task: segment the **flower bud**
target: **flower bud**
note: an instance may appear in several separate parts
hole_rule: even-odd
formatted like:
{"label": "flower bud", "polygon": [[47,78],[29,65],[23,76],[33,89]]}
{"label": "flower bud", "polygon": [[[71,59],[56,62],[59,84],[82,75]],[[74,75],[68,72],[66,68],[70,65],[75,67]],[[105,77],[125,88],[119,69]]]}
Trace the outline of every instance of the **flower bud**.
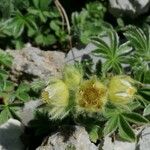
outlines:
{"label": "flower bud", "polygon": [[66,84],[70,90],[71,89],[77,88],[77,87],[80,83],[82,79],[83,75],[82,76],[82,71],[80,69],[76,67],[71,65],[68,65],[64,67],[63,74],[63,79]]}
{"label": "flower bud", "polygon": [[68,89],[66,85],[62,80],[58,79],[51,79],[48,86],[43,90],[42,94],[42,98],[43,102],[45,102],[50,107],[49,111],[53,119],[54,118],[62,118],[63,114],[65,114],[65,110],[69,102],[69,93]]}
{"label": "flower bud", "polygon": [[107,88],[99,81],[97,80],[99,79],[89,79],[91,80],[86,80],[80,85],[79,90],[77,93],[76,101],[77,105],[78,108],[82,110],[82,109],[88,112],[100,112],[103,108],[105,104],[107,101]]}
{"label": "flower bud", "polygon": [[135,96],[135,94],[137,91],[137,89],[133,86],[134,82],[134,81],[131,77],[124,75],[118,75],[113,77],[112,77],[109,84],[109,98],[112,103],[122,105],[126,104],[134,100]]}

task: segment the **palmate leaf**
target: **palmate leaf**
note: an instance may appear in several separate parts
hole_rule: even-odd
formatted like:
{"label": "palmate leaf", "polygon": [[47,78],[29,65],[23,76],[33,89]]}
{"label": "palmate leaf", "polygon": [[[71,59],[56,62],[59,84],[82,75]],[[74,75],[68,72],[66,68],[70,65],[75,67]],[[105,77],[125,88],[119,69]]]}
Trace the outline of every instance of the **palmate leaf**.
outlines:
{"label": "palmate leaf", "polygon": [[119,135],[121,138],[130,142],[132,142],[136,141],[136,137],[135,134],[132,129],[128,122],[124,119],[124,117],[120,115],[119,120]]}
{"label": "palmate leaf", "polygon": [[150,35],[149,37],[150,33],[150,26],[147,26],[145,34],[143,30],[134,26],[129,26],[128,28],[127,26],[127,30],[124,34],[128,40],[129,40],[131,44],[134,48],[135,49],[135,53],[139,56],[143,57],[145,59],[143,60],[147,60],[150,61]]}
{"label": "palmate leaf", "polygon": [[97,47],[93,52],[93,54],[102,58],[104,58],[104,62],[102,66],[102,71],[105,73],[109,71],[112,71],[116,73],[122,73],[123,71],[123,69],[122,64],[124,63],[128,64],[127,58],[128,58],[126,54],[128,54],[130,53],[132,49],[129,45],[129,42],[124,43],[120,45],[119,41],[119,37],[117,33],[114,31],[108,31],[102,34],[97,37],[93,37],[92,40],[93,44],[97,46]]}
{"label": "palmate leaf", "polygon": [[32,15],[28,14],[24,15],[20,13],[22,12],[17,11],[16,13],[15,11],[14,17],[9,19],[7,22],[7,30],[10,30],[12,34],[15,38],[17,38],[24,32],[25,28],[29,30],[30,29],[32,29],[36,31],[37,30],[37,26],[34,19]]}

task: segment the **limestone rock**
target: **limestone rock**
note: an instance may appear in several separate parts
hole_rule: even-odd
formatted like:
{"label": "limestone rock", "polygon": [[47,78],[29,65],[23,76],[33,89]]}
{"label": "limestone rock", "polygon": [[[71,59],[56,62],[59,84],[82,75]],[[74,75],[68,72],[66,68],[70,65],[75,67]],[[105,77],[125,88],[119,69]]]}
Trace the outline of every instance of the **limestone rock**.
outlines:
{"label": "limestone rock", "polygon": [[24,132],[24,128],[21,123],[17,120],[13,119],[9,119],[8,121],[0,126],[0,150],[24,150],[24,146],[22,142],[21,141],[20,137],[23,133]]}
{"label": "limestone rock", "polygon": [[114,16],[121,17],[123,15],[127,16],[127,15],[134,18],[135,17],[148,11],[150,4],[150,0],[109,0],[110,7],[110,11]]}
{"label": "limestone rock", "polygon": [[39,98],[38,100],[30,100],[30,101],[25,103],[23,108],[17,112],[17,113],[21,119],[21,120],[24,125],[28,125],[29,122],[34,119],[34,113],[38,106],[39,106],[43,103],[42,102]]}
{"label": "limestone rock", "polygon": [[149,150],[150,148],[150,127],[146,127],[142,132],[140,136],[139,142],[138,143],[136,147],[137,150]]}
{"label": "limestone rock", "polygon": [[30,46],[25,48],[21,50],[7,50],[13,57],[14,58],[12,66],[12,73],[18,78],[24,74],[24,76],[29,76],[29,78],[36,77],[47,80],[50,76],[59,76],[62,68],[64,64],[64,59],[65,55],[63,52],[55,51],[43,51],[37,48],[35,48]]}
{"label": "limestone rock", "polygon": [[[42,146],[39,147],[35,150],[71,150],[98,150],[98,149],[94,144],[90,142],[88,134],[83,127],[77,126],[73,126],[72,128],[68,127],[66,131],[58,132],[54,134],[49,137],[48,138],[47,143]],[[69,133],[70,132],[72,133]]]}
{"label": "limestone rock", "polygon": [[104,140],[104,144],[102,149],[105,150],[135,150],[136,144],[136,143],[125,142],[116,140],[113,142],[112,143],[112,139],[108,136],[106,136]]}
{"label": "limestone rock", "polygon": [[80,49],[74,48],[71,50],[70,50],[65,59],[66,61],[66,63],[72,64],[76,61],[80,61],[88,58],[93,59],[93,62],[96,63],[99,59],[99,58],[92,55],[91,56],[92,51],[97,47],[91,43],[89,43],[85,48],[78,50]]}

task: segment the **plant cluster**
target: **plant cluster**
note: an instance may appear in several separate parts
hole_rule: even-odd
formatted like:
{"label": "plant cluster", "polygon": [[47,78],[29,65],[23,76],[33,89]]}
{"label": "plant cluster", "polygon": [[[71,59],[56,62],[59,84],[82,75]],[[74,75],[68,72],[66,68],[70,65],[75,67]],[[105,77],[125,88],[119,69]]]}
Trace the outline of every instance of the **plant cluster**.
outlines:
{"label": "plant cluster", "polygon": [[[71,38],[72,36],[73,41],[76,40],[80,43],[84,44],[88,44],[90,36],[97,35],[104,30],[111,29],[111,25],[104,21],[104,17],[106,9],[102,3],[97,1],[88,3],[85,8],[83,8],[81,12],[74,12],[71,14],[69,14],[71,19],[69,21],[67,14],[62,6],[59,1],[46,0],[40,1],[42,0],[27,0],[23,1],[17,0],[2,0],[0,3],[0,37],[1,41],[0,43],[2,48],[7,48],[7,46],[19,49],[26,43],[29,42],[34,45],[44,48],[54,47],[58,49],[60,46],[64,49],[70,47]],[[5,43],[5,45],[2,44]]]}
{"label": "plant cluster", "polygon": [[[34,45],[40,46],[43,47],[47,47],[57,43],[58,40],[60,44],[66,45],[65,44],[68,39],[68,35],[65,29],[64,30],[65,24],[62,23],[61,16],[57,8],[52,0],[33,0],[29,1],[29,0],[24,1],[12,0],[5,1],[1,0],[0,5],[2,18],[0,20],[0,36],[1,40],[7,40],[7,42],[11,43],[10,46],[14,46],[18,48],[22,47],[24,43],[29,42],[30,42]],[[4,10],[9,10],[7,11],[3,11]]]}
{"label": "plant cluster", "polygon": [[[124,34],[128,40],[127,42],[120,44],[118,34],[114,31],[108,31],[101,35],[92,39],[93,43],[98,47],[93,53],[100,57],[102,59],[101,70],[101,74],[94,75],[97,71],[93,73],[94,74],[85,78],[81,65],[73,66],[65,66],[63,73],[63,77],[60,79],[52,78],[48,83],[47,87],[43,90],[42,94],[42,98],[50,115],[51,119],[57,120],[62,119],[68,116],[72,116],[73,120],[77,123],[82,125],[86,127],[89,132],[92,141],[95,142],[101,137],[110,134],[114,133],[124,140],[127,140],[131,142],[138,140],[133,130],[133,126],[145,125],[149,124],[150,109],[149,92],[150,94],[149,78],[148,74],[149,70],[149,54],[150,50],[149,45],[150,35],[149,31],[150,27],[148,25],[146,34],[140,28],[130,27],[127,28]],[[141,63],[138,67],[144,71],[141,71],[142,75],[136,74],[136,70],[135,65],[138,61],[138,59],[142,59]],[[147,63],[146,70],[144,70],[145,66],[143,63]],[[127,66],[129,69],[128,73],[126,70]]]}
{"label": "plant cluster", "polygon": [[104,21],[104,17],[106,10],[106,9],[103,5],[103,4],[97,1],[96,2],[92,2],[85,5],[87,6],[81,10],[83,11],[79,12],[76,12],[72,13],[72,22],[73,38],[75,39],[79,39],[80,42],[84,44],[90,43],[88,42],[91,40],[89,40],[91,36],[97,35],[103,31],[106,30],[111,29],[111,25],[108,23]]}

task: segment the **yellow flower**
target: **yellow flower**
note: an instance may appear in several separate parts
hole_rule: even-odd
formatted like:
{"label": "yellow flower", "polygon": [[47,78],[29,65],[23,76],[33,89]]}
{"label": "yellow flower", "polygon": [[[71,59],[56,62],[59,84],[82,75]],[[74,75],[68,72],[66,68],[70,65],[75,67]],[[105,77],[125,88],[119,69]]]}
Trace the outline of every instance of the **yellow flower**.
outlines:
{"label": "yellow flower", "polygon": [[48,86],[44,89],[41,95],[42,97],[43,102],[45,102],[50,107],[49,111],[53,119],[54,118],[63,118],[64,113],[65,115],[65,110],[68,105],[69,101],[69,93],[68,89],[66,85],[62,80],[58,79],[51,79]]}
{"label": "yellow flower", "polygon": [[64,68],[63,73],[63,80],[69,88],[70,89],[76,89],[80,83],[83,77],[83,75],[81,69],[78,68],[74,66],[70,65],[66,65]]}
{"label": "yellow flower", "polygon": [[103,109],[105,104],[107,101],[107,89],[101,82],[94,78],[94,79],[87,80],[83,81],[84,82],[80,85],[79,90],[77,93],[76,101],[77,105],[78,108],[82,110],[83,109],[88,112],[99,112]]}
{"label": "yellow flower", "polygon": [[133,85],[134,81],[131,77],[124,75],[119,75],[112,77],[109,84],[109,98],[112,103],[122,105],[126,104],[134,100],[135,96],[135,94],[137,91],[137,90]]}

